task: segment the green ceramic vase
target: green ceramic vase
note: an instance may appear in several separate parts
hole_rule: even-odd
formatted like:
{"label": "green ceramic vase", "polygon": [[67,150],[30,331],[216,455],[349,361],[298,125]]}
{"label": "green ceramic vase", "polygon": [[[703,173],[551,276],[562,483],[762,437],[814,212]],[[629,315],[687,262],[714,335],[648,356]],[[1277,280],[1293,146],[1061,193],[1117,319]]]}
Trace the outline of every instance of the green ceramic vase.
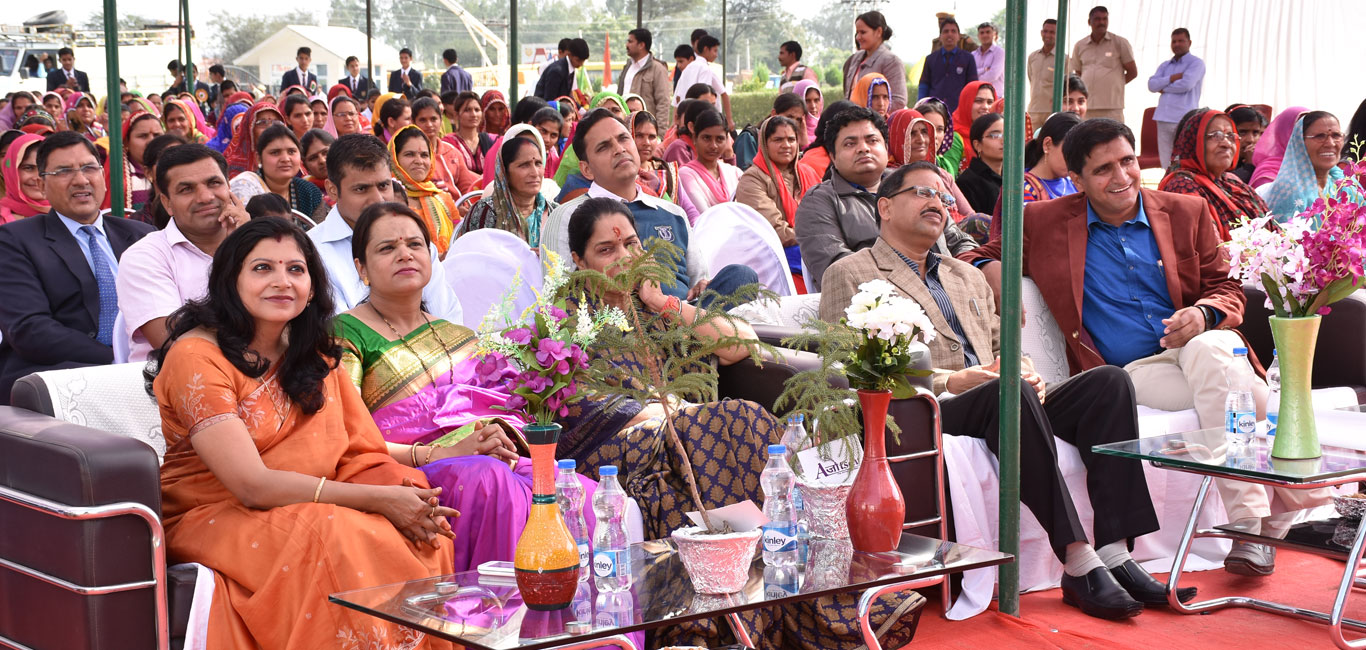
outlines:
{"label": "green ceramic vase", "polygon": [[1279,359],[1280,373],[1280,397],[1278,418],[1272,451],[1273,458],[1288,459],[1306,459],[1322,456],[1317,434],[1311,394],[1313,361],[1321,320],[1319,314],[1310,317],[1290,318],[1271,317],[1269,321]]}

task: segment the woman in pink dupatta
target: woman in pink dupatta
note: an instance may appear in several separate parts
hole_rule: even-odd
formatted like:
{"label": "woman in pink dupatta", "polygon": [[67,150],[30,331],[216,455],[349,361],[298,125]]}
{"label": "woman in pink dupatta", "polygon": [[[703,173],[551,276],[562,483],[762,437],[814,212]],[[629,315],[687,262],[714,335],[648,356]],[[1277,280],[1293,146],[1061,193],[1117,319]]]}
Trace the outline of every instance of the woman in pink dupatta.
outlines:
{"label": "woman in pink dupatta", "polygon": [[679,187],[700,214],[715,205],[733,200],[742,173],[740,169],[721,160],[726,149],[728,134],[725,127],[725,121],[718,111],[709,109],[698,116],[694,124],[695,135],[694,140],[695,158],[680,169]]}
{"label": "woman in pink dupatta", "polygon": [[[462,513],[450,521],[455,534],[455,572],[473,570],[486,561],[510,561],[533,502],[531,466],[520,432],[526,421],[519,412],[502,410],[512,396],[509,384],[515,374],[509,367],[483,363],[475,356],[478,342],[470,329],[430,316],[421,309],[421,292],[430,277],[427,231],[420,218],[403,204],[385,203],[369,207],[355,223],[352,249],[371,293],[366,302],[336,317],[333,325],[343,347],[343,363],[385,438],[390,454],[402,464],[419,467],[433,486],[443,486],[440,503]],[[591,532],[595,524],[590,501],[597,484],[579,474],[587,495],[583,512]],[[452,446],[432,446],[431,442],[453,433],[463,438]]]}
{"label": "woman in pink dupatta", "polygon": [[1254,189],[1274,181],[1280,169],[1285,153],[1299,117],[1310,110],[1300,106],[1293,106],[1285,109],[1274,118],[1256,144],[1253,155],[1252,162],[1255,168],[1249,184]]}

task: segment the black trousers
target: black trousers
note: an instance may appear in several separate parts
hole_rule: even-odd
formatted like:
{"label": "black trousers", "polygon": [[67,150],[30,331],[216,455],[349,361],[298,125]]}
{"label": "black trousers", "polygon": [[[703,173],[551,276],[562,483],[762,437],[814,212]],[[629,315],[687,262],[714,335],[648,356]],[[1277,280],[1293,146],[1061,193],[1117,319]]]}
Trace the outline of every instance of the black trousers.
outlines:
{"label": "black trousers", "polygon": [[[1029,385],[1021,381],[1020,446],[1020,498],[1042,525],[1059,560],[1065,559],[1065,549],[1070,543],[1088,541],[1057,463],[1054,436],[1076,446],[1087,471],[1087,485],[1094,514],[1094,539],[1096,548],[1156,531],[1159,527],[1140,461],[1092,453],[1092,446],[1139,438],[1134,387],[1125,371],[1117,366],[1104,366],[1075,375],[1064,382],[1048,386],[1043,404]],[[984,439],[993,454],[999,454],[999,382],[994,380],[941,402],[943,432]]]}

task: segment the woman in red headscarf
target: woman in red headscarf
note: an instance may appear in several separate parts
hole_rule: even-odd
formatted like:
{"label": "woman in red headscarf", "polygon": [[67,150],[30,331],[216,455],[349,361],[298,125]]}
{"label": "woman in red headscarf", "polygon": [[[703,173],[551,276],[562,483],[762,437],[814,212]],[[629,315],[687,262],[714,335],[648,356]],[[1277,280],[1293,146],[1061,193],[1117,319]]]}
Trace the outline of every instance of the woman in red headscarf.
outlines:
{"label": "woman in red headscarf", "polygon": [[760,138],[758,149],[752,164],[741,176],[738,182],[734,200],[753,208],[771,223],[787,253],[790,270],[801,294],[806,292],[801,274],[801,258],[795,233],[795,216],[800,201],[811,188],[820,183],[820,178],[812,168],[798,159],[800,137],[797,130],[806,128],[783,115],[768,117],[759,127]]}
{"label": "woman in red headscarf", "polygon": [[1226,242],[1229,238],[1229,230],[1240,220],[1264,217],[1269,209],[1267,203],[1249,186],[1231,172],[1239,159],[1240,140],[1231,118],[1222,112],[1205,108],[1196,110],[1184,117],[1178,127],[1172,153],[1179,167],[1165,176],[1159,185],[1158,190],[1201,197],[1210,206],[1217,230]]}
{"label": "woman in red headscarf", "polygon": [[511,112],[508,103],[503,93],[497,90],[489,90],[482,95],[480,102],[483,113],[483,125],[482,132],[488,134],[494,138],[500,137],[510,125]]}
{"label": "woman in red headscarf", "polygon": [[976,118],[990,112],[997,98],[994,89],[989,82],[975,81],[967,84],[960,93],[958,105],[953,114],[953,124],[955,132],[960,135],[964,145],[964,149],[959,168],[956,172],[965,169],[975,155],[970,140],[971,127]]}
{"label": "woman in red headscarf", "polygon": [[283,116],[274,103],[267,101],[260,101],[253,105],[243,115],[241,121],[235,129],[231,142],[224,152],[229,168],[229,176],[232,177],[244,171],[255,171],[258,165],[255,142],[260,133],[273,124],[284,122]]}
{"label": "woman in red headscarf", "polygon": [[[159,115],[148,101],[135,97],[130,103],[129,112],[123,121],[121,130],[123,147],[123,204],[125,217],[139,212],[152,196],[153,190],[152,179],[147,177],[142,159],[147,143],[164,132]],[[109,176],[113,166],[106,164],[104,172],[107,189],[112,187]],[[101,208],[111,208],[113,192],[108,191]]]}
{"label": "woman in red headscarf", "polygon": [[50,211],[50,206],[44,197],[41,179],[36,164],[36,152],[44,137],[33,134],[25,134],[13,139],[0,165],[0,174],[3,178],[5,192],[0,201],[0,225],[19,219],[38,215]]}

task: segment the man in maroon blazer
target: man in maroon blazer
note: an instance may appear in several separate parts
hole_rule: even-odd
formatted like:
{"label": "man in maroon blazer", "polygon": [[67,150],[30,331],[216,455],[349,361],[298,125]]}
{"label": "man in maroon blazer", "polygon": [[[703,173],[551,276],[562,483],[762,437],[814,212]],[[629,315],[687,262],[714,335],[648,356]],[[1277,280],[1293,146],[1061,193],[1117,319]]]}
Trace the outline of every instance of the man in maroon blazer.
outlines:
{"label": "man in maroon blazer", "polygon": [[[1170,412],[1195,408],[1201,428],[1222,428],[1228,384],[1225,371],[1234,358],[1234,349],[1247,345],[1233,329],[1242,322],[1245,299],[1239,282],[1228,275],[1229,265],[1207,205],[1200,198],[1140,189],[1140,173],[1131,129],[1118,122],[1096,118],[1074,128],[1063,142],[1063,153],[1078,194],[1024,206],[1023,273],[1034,281],[1064,335],[1070,370],[1073,374],[1104,364],[1122,366],[1131,376],[1139,404]],[[1232,520],[1269,515],[1269,497],[1264,487],[1237,481],[1216,481]],[[1264,576],[1274,571],[1274,547],[1237,542],[1225,562],[1226,570],[1243,575]],[[999,280],[1000,239],[959,256]],[[1275,490],[1291,510],[1320,504],[1327,497],[1314,491]],[[1263,417],[1268,387],[1259,379],[1253,383],[1259,418]]]}

